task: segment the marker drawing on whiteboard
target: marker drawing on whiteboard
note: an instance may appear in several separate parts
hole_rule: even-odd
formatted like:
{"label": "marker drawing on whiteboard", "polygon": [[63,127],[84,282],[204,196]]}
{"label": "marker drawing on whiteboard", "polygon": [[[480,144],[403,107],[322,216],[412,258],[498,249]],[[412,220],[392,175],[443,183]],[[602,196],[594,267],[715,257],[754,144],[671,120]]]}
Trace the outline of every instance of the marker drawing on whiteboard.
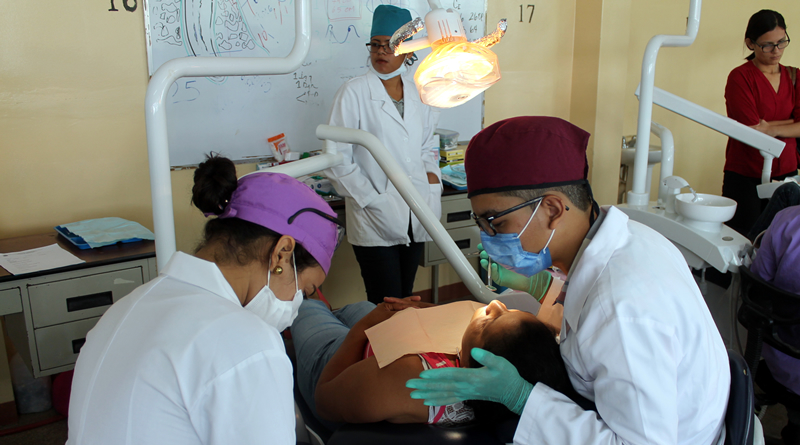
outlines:
{"label": "marker drawing on whiteboard", "polygon": [[319,106],[319,103],[311,102],[315,98],[319,97],[318,87],[313,82],[313,76],[305,74],[303,71],[293,73],[293,79],[297,89],[304,92],[295,98],[297,101],[303,103],[314,103]]}
{"label": "marker drawing on whiteboard", "polygon": [[[201,94],[199,90],[195,87],[196,80],[192,79],[186,80],[182,79],[172,84],[169,91],[171,92],[170,97],[174,99],[172,103],[175,104],[182,102],[190,102],[196,100]],[[183,83],[183,88],[179,88],[179,83]]]}
{"label": "marker drawing on whiteboard", "polygon": [[362,18],[361,13],[361,5],[359,0],[327,0],[327,11],[328,19],[333,22],[344,20],[359,20]]}
{"label": "marker drawing on whiteboard", "polygon": [[334,43],[343,44],[347,41],[352,31],[356,38],[360,38],[360,36],[355,25],[348,25],[345,36],[343,40],[340,40],[336,37],[333,24],[329,24],[326,31],[326,37],[329,42]]}

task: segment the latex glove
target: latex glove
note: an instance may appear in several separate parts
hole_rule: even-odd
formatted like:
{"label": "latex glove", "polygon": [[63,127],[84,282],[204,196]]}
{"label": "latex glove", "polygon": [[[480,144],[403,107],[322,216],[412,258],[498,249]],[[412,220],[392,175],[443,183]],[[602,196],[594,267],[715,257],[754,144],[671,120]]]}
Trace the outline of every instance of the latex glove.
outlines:
{"label": "latex glove", "polygon": [[[498,285],[528,293],[541,302],[545,296],[552,280],[552,276],[548,271],[543,271],[533,276],[528,277],[509,270],[499,264],[492,262],[491,279]],[[487,270],[489,266],[489,256],[482,246],[482,244],[478,244],[478,248],[480,256],[480,264],[483,269]]]}
{"label": "latex glove", "polygon": [[479,348],[472,348],[471,355],[483,368],[444,368],[427,370],[420,373],[420,379],[407,380],[406,387],[415,389],[411,394],[411,399],[424,399],[424,404],[430,406],[443,406],[466,400],[485,400],[501,403],[517,415],[521,413],[534,386],[522,378],[514,366],[506,359]]}

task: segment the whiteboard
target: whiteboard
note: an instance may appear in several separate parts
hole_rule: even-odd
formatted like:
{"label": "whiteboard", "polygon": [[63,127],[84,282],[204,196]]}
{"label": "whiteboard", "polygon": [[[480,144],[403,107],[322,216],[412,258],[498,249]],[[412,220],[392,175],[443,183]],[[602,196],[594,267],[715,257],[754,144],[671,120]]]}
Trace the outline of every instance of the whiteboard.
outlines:
{"label": "whiteboard", "polygon": [[[290,150],[300,152],[321,149],[323,145],[314,135],[316,126],[325,123],[336,91],[348,79],[368,71],[368,52],[365,45],[369,40],[373,10],[383,2],[409,9],[413,17],[423,17],[429,10],[427,0],[311,0],[311,23],[312,37],[309,53],[301,68],[291,74],[266,76],[237,76],[206,78],[181,78],[169,89],[166,106],[171,167],[190,166],[202,162],[204,154],[214,150],[235,160],[257,159],[272,156],[266,139],[285,133]],[[144,0],[148,64],[151,75],[165,62],[174,58],[190,56],[231,57],[286,57],[291,50],[294,40],[294,0]],[[458,107],[442,110],[439,127],[459,132],[461,141],[468,140],[483,127],[483,94]],[[486,0],[444,0],[442,6],[459,11],[469,40],[485,35]],[[412,81],[417,62],[405,77],[406,81]],[[431,50],[417,52],[420,60]]]}

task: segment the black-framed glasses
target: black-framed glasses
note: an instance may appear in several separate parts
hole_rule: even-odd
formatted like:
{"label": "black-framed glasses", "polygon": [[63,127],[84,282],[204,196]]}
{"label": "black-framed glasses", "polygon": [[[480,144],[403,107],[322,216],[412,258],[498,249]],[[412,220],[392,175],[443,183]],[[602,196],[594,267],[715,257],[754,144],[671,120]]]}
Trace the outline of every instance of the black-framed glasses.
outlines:
{"label": "black-framed glasses", "polygon": [[790,44],[790,39],[787,32],[786,39],[778,41],[777,43],[771,43],[763,44],[754,43],[754,45],[760,47],[763,52],[773,52],[775,48],[782,49],[786,48]]}
{"label": "black-framed glasses", "polygon": [[395,52],[391,48],[389,43],[382,44],[375,42],[370,42],[366,44],[366,45],[370,53],[376,53],[380,52],[381,48],[383,48],[385,53],[393,54]]}
{"label": "black-framed glasses", "polygon": [[299,210],[288,219],[288,224],[292,224],[297,217],[301,214],[305,212],[310,212],[320,216],[329,221],[337,225],[337,234],[336,249],[340,245],[345,233],[344,223],[337,218],[333,217],[318,209],[314,208],[304,208]]}
{"label": "black-framed glasses", "polygon": [[497,230],[493,225],[493,221],[497,218],[507,215],[513,212],[531,205],[541,201],[544,197],[545,196],[538,197],[515,206],[500,212],[492,216],[486,218],[477,216],[473,213],[471,214],[472,218],[483,232],[492,237],[497,234]]}

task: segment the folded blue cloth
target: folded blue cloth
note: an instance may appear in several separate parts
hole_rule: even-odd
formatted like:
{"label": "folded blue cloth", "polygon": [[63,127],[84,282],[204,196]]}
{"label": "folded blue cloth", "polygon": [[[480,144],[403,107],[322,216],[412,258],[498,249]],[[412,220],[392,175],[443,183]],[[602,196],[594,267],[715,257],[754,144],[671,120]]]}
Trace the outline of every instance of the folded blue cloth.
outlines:
{"label": "folded blue cloth", "polygon": [[154,240],[154,234],[139,223],[116,217],[107,217],[105,218],[94,219],[65,224],[59,226],[80,237],[92,248],[100,247],[131,239],[139,239]]}

